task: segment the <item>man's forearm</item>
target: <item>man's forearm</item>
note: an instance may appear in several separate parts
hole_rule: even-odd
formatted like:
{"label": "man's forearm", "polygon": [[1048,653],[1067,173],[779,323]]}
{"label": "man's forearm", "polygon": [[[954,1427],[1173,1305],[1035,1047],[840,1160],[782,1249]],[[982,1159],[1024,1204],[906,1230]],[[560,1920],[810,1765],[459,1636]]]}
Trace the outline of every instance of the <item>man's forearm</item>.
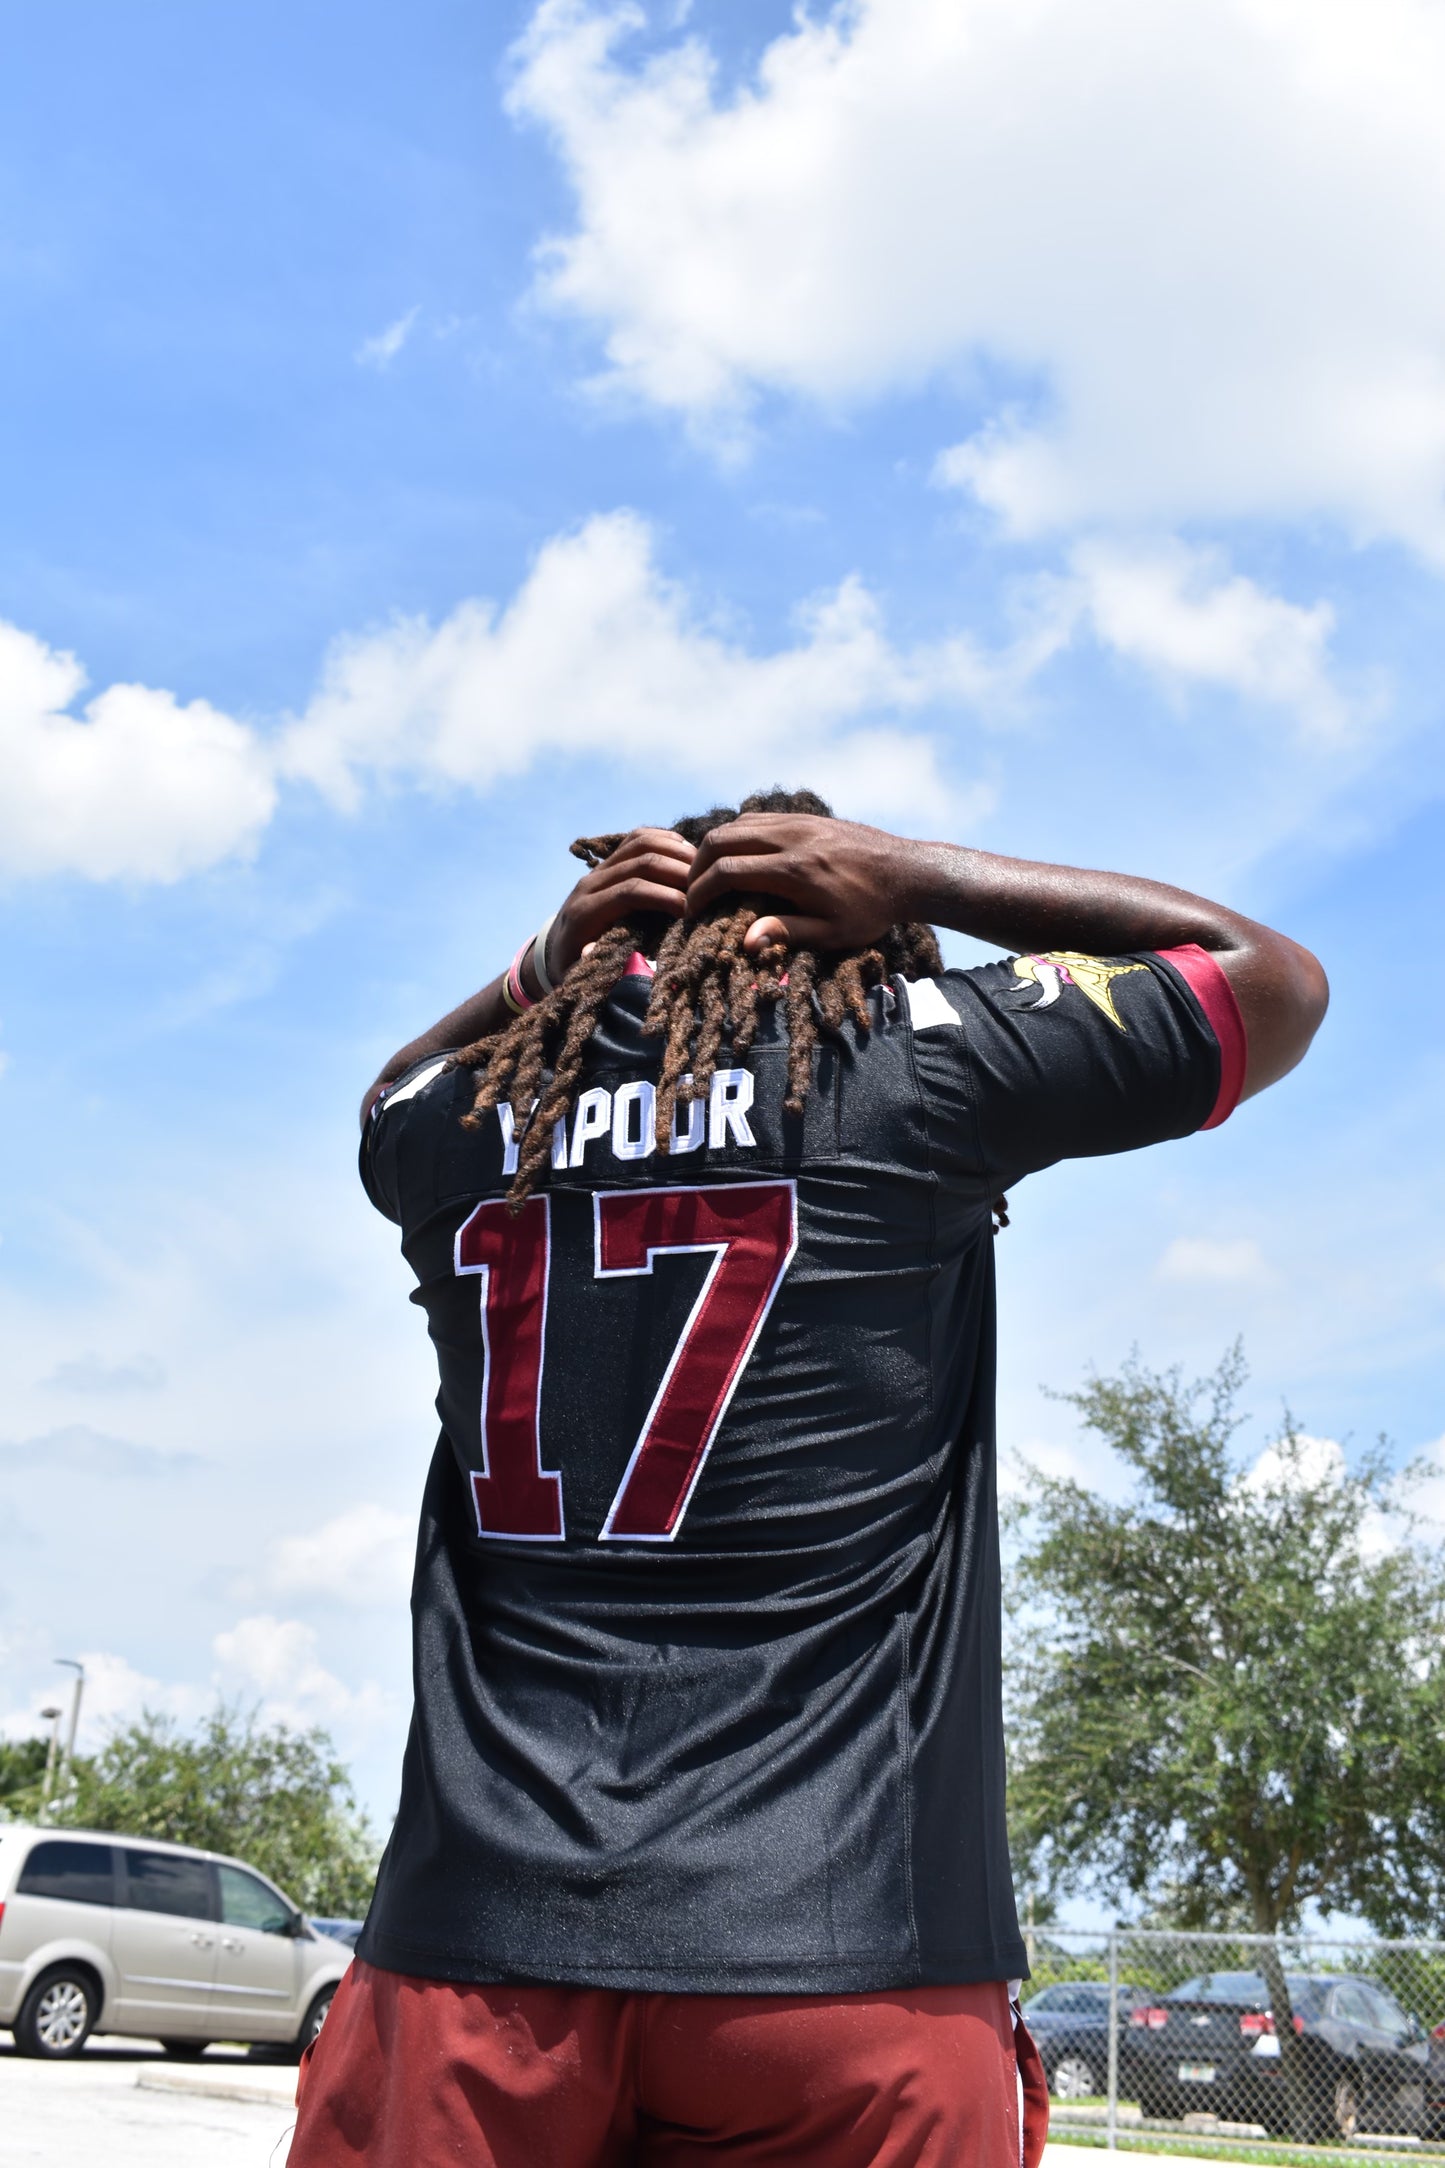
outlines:
{"label": "man's forearm", "polygon": [[1066,946],[1084,952],[1114,952],[1193,944],[1221,953],[1249,946],[1250,937],[1264,931],[1246,918],[1204,898],[1146,878],[1008,858],[964,846],[919,843],[909,874],[911,916],[942,925],[1004,949],[1024,951]]}
{"label": "man's forearm", "polygon": [[1328,1004],[1328,983],[1314,955],[1280,933],[1208,899],[1144,878],[1005,858],[961,846],[922,843],[911,847],[907,876],[909,913],[1014,952],[1064,948],[1092,954],[1165,949],[1192,943],[1215,954],[1230,979],[1246,1019],[1249,1046],[1245,1096],[1273,1083],[1300,1059]]}

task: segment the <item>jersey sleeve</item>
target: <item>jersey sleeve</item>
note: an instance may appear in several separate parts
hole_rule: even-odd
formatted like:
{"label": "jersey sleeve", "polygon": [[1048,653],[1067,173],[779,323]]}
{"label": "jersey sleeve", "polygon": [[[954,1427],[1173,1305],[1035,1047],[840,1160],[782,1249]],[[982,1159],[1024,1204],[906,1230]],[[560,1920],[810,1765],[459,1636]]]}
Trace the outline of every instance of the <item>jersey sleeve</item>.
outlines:
{"label": "jersey sleeve", "polygon": [[950,1133],[953,1149],[1002,1186],[1063,1159],[1121,1152],[1219,1125],[1230,1114],[1242,1088],[1245,1057],[1244,1026],[1229,979],[1213,956],[1193,946],[1107,958],[1062,951],[1028,955],[907,985],[919,1077],[934,1120]]}
{"label": "jersey sleeve", "polygon": [[402,1220],[397,1150],[404,1110],[448,1067],[448,1054],[428,1056],[379,1093],[369,1112],[362,1131],[359,1153],[359,1173],[370,1202],[387,1218],[400,1225]]}

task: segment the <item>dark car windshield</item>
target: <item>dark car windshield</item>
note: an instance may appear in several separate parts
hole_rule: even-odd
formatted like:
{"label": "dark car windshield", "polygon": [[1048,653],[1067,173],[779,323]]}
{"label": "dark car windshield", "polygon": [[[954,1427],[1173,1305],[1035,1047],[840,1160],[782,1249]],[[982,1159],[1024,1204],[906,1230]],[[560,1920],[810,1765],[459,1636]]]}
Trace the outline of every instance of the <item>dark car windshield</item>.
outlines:
{"label": "dark car windshield", "polygon": [[[1104,1981],[1076,1981],[1052,1984],[1028,2000],[1027,2007],[1033,2013],[1055,2015],[1108,2012],[1109,1984]],[[1120,1983],[1117,1990],[1120,2008],[1126,2010],[1145,2004],[1153,1998],[1132,1984]]]}
{"label": "dark car windshield", "polygon": [[[1262,1975],[1256,1972],[1230,1971],[1199,1975],[1176,1988],[1164,1999],[1171,2001],[1199,2001],[1236,2005],[1252,2009],[1267,2010],[1270,2003],[1269,1989]],[[1285,1980],[1295,2014],[1311,2014],[1316,2008],[1315,1984],[1309,1977],[1287,1974]]]}

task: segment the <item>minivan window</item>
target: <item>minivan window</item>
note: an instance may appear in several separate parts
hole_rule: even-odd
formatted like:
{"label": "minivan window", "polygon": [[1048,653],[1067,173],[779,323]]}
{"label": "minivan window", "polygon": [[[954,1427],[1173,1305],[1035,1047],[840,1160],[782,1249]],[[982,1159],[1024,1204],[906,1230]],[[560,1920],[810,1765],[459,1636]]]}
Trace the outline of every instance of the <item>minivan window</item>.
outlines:
{"label": "minivan window", "polygon": [[114,1903],[114,1882],[111,1846],[70,1840],[51,1839],[33,1845],[16,1886],[16,1894],[61,1899],[65,1901],[110,1906]]}
{"label": "minivan window", "polygon": [[210,1870],[206,1861],[175,1854],[123,1848],[121,1855],[125,1865],[127,1889],[126,1902],[131,1908],[207,1920],[213,1917]]}
{"label": "minivan window", "polygon": [[221,1899],[221,1918],[224,1923],[276,1934],[286,1933],[293,1916],[291,1910],[274,1891],[256,1876],[237,1868],[223,1864],[218,1867]]}

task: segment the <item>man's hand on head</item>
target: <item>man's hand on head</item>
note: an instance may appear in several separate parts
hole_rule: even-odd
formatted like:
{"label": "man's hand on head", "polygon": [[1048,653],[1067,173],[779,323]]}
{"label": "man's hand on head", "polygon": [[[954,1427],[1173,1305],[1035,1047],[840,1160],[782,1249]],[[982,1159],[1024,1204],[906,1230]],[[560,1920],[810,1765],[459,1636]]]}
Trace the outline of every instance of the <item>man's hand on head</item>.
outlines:
{"label": "man's hand on head", "polygon": [[687,906],[687,884],[694,858],[694,847],[673,829],[641,828],[632,831],[607,859],[580,879],[555,917],[548,937],[546,966],[555,984],[593,941],[610,928],[630,918],[649,914],[681,919]]}
{"label": "man's hand on head", "polygon": [[[651,913],[674,919],[684,916],[687,880],[694,848],[672,829],[638,829],[629,834],[605,862],[580,879],[550,924],[546,965],[554,985],[601,934],[628,918]],[[438,1052],[450,1052],[506,1027],[511,1016],[503,994],[504,975],[500,975],[423,1034],[399,1050],[385,1066],[361,1102],[363,1128],[380,1091],[418,1061]],[[525,990],[535,999],[543,992],[534,972],[533,943],[528,943],[520,966]]]}
{"label": "man's hand on head", "polygon": [[744,944],[752,954],[781,938],[791,947],[825,951],[846,951],[866,947],[893,925],[913,918],[923,856],[933,848],[862,824],[810,815],[750,813],[708,835],[697,849],[687,887],[687,911],[698,917],[731,892],[779,898],[781,910],[758,918]]}

